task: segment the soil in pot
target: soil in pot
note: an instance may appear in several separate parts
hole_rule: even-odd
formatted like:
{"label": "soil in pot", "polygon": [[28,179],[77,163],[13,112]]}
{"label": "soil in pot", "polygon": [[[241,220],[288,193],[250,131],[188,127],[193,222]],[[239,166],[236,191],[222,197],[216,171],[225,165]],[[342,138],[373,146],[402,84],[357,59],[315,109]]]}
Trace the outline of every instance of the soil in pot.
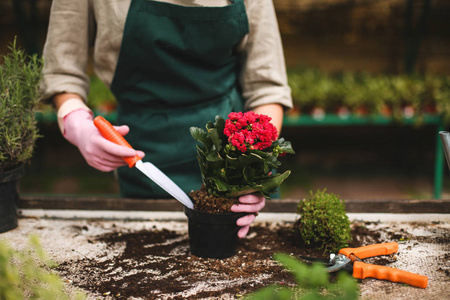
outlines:
{"label": "soil in pot", "polygon": [[239,202],[238,198],[227,198],[214,196],[209,194],[206,189],[205,185],[202,185],[200,189],[196,191],[193,191],[188,194],[193,201],[195,210],[206,212],[214,214],[225,213],[231,213],[231,208],[234,204],[238,204]]}

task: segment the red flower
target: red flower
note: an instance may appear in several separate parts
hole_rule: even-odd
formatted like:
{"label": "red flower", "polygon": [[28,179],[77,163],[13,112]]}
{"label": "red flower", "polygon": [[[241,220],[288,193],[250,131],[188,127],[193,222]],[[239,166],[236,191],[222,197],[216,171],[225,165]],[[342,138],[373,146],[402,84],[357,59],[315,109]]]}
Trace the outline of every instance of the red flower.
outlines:
{"label": "red flower", "polygon": [[239,112],[233,112],[229,114],[225,125],[224,134],[228,137],[228,141],[231,145],[236,147],[240,151],[244,153],[249,149],[260,150],[266,149],[272,145],[272,142],[276,140],[278,135],[277,130],[270,122],[271,118],[265,115],[260,115],[250,111],[245,113]]}

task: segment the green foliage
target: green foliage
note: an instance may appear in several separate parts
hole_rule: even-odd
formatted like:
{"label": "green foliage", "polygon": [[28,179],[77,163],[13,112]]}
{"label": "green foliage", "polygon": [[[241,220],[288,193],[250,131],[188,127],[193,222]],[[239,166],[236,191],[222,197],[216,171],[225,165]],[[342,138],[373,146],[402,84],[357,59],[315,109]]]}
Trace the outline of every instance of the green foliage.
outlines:
{"label": "green foliage", "polygon": [[274,193],[278,187],[289,175],[291,171],[287,171],[281,174],[270,174],[271,170],[276,170],[281,164],[278,159],[280,153],[294,153],[291,143],[281,138],[274,142],[272,146],[266,150],[249,150],[244,154],[238,151],[234,151],[229,147],[227,147],[228,139],[224,133],[225,121],[222,117],[216,115],[215,122],[208,122],[206,125],[206,130],[191,126],[190,131],[193,138],[202,144],[197,146],[197,155],[201,171],[202,179],[206,187],[209,194],[217,196],[230,198],[252,193],[259,193],[265,197],[270,199],[270,194]]}
{"label": "green foliage", "polygon": [[404,106],[412,106],[415,112],[415,116],[420,116],[427,113],[438,113],[443,115],[446,120],[450,122],[450,76],[440,76],[428,74],[424,75],[411,74],[391,75],[373,75],[366,73],[342,72],[338,74],[327,74],[316,69],[306,68],[297,68],[288,71],[288,79],[295,105],[305,112],[309,111],[312,107],[319,106],[325,108],[327,112],[334,113],[338,107],[345,106],[355,113],[363,106],[371,114],[384,114],[388,111],[394,119],[400,120],[404,118],[403,110]]}
{"label": "green foliage", "polygon": [[0,66],[0,172],[10,170],[29,160],[33,153],[35,142],[38,137],[37,121],[35,119],[35,113],[40,97],[40,91],[39,86],[42,75],[41,69],[42,65],[42,60],[35,55],[30,57],[26,55],[24,51],[17,48],[15,41],[9,48],[11,52],[3,57],[3,62]]}
{"label": "green foliage", "polygon": [[61,278],[55,274],[51,274],[47,269],[55,264],[49,259],[40,244],[39,239],[35,236],[31,236],[29,249],[18,251],[13,249],[4,241],[0,240],[0,299],[9,300],[36,299],[69,299],[73,298],[80,299],[86,298],[79,293],[71,297],[65,293],[63,283]]}
{"label": "green foliage", "polygon": [[344,202],[338,197],[331,193],[326,193],[326,189],[322,191],[318,190],[314,195],[311,191],[311,198],[301,200],[297,207],[297,213],[301,216],[294,225],[294,231],[298,238],[304,242],[308,246],[324,250],[324,253],[337,252],[342,248],[347,247],[348,243],[351,239],[351,231],[349,218],[346,214]]}
{"label": "green foliage", "polygon": [[284,287],[277,285],[272,285],[262,289],[252,294],[245,298],[247,300],[323,300],[327,299],[344,300],[349,300],[358,299],[359,293],[356,281],[349,275],[343,272],[339,273],[335,283],[330,282],[329,275],[324,266],[319,264],[307,265],[288,255],[279,253],[274,255],[274,259],[280,263],[293,274],[297,282],[297,286],[293,288]]}
{"label": "green foliage", "polygon": [[105,84],[100,80],[98,76],[92,75],[90,78],[90,87],[88,97],[88,101],[89,105],[95,109],[99,109],[103,106],[107,105],[116,106],[117,102],[113,94],[109,88],[105,86]]}

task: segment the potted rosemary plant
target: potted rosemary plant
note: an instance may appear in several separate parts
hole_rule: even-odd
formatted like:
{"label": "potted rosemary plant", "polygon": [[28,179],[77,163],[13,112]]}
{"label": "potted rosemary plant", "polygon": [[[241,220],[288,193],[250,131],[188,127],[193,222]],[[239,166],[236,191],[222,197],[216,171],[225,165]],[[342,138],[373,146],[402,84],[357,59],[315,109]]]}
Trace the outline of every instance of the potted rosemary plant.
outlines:
{"label": "potted rosemary plant", "polygon": [[17,213],[18,192],[17,187],[17,181],[24,173],[24,165],[32,156],[36,139],[39,138],[37,124],[34,116],[40,96],[39,86],[42,75],[41,69],[42,64],[37,55],[29,56],[22,50],[17,49],[15,40],[9,48],[10,52],[0,59],[0,196],[0,233],[13,229],[18,226]]}
{"label": "potted rosemary plant", "polygon": [[194,204],[194,210],[185,207],[185,212],[189,220],[190,247],[193,254],[203,257],[224,258],[234,255],[235,250],[238,227],[235,223],[238,218],[242,217],[246,213],[231,213],[231,206],[238,203],[238,196],[254,193],[259,194],[269,199],[279,186],[290,174],[289,170],[282,173],[275,173],[281,164],[277,158],[287,153],[294,153],[290,142],[278,137],[276,128],[271,124],[268,116],[260,115],[250,111],[245,113],[239,112],[231,112],[226,121],[220,116],[216,116],[214,124],[211,120],[206,125],[206,130],[192,126],[190,130],[194,139],[201,143],[197,145],[197,157],[199,162],[203,184],[200,190],[194,191],[189,194]]}

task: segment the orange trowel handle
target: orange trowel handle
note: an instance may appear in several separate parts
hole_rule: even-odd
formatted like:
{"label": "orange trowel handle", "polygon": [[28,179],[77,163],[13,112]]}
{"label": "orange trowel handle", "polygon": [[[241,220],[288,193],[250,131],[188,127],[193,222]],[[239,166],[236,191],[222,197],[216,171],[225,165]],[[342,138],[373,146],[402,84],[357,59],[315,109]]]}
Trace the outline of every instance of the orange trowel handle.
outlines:
{"label": "orange trowel handle", "polygon": [[428,283],[428,277],[420,275],[401,270],[383,266],[368,264],[359,261],[355,261],[353,267],[353,277],[359,279],[363,279],[369,277],[383,280],[387,280],[393,282],[404,283],[413,286],[422,288],[426,288]]}
{"label": "orange trowel handle", "polygon": [[355,248],[344,248],[339,251],[339,254],[343,254],[353,260],[351,254],[355,255],[357,258],[362,259],[382,255],[387,255],[395,253],[398,251],[398,243],[394,242],[388,243],[383,243],[366,246]]}
{"label": "orange trowel handle", "polygon": [[[119,145],[128,147],[133,149],[132,147],[118,131],[114,128],[110,122],[109,122],[101,116],[97,116],[94,120],[94,124],[100,132],[104,138],[114,143]],[[137,155],[136,155],[133,157],[122,157],[131,169],[137,162],[142,159]]]}

